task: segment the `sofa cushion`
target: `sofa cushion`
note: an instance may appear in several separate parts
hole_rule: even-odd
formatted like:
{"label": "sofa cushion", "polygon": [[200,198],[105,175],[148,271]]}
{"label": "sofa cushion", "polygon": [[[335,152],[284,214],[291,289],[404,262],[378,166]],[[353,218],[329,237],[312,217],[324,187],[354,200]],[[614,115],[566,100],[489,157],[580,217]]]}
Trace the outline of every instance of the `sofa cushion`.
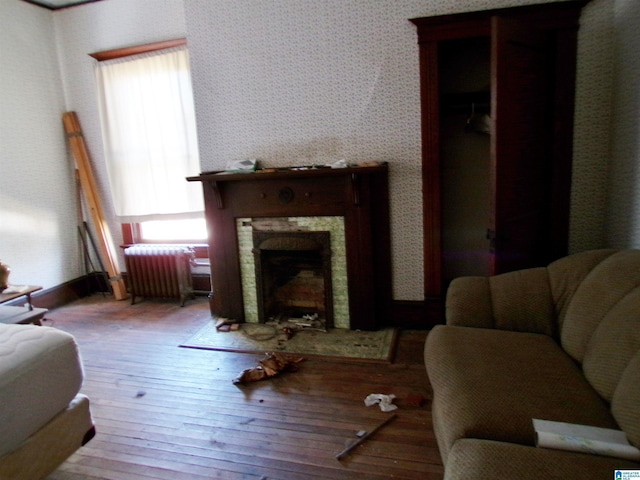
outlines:
{"label": "sofa cushion", "polygon": [[551,336],[557,333],[554,308],[548,276],[547,268],[532,268],[489,277],[493,314],[495,323],[494,328],[533,333],[543,333]]}
{"label": "sofa cushion", "polygon": [[[608,312],[599,323],[586,348],[583,360],[582,368],[587,379],[603,398],[610,402],[620,380],[630,361],[640,349],[640,288],[636,288],[625,296],[615,305]],[[636,378],[640,381],[640,376]]]}
{"label": "sofa cushion", "polygon": [[461,439],[456,442],[451,450],[445,471],[445,480],[494,480],[499,479],[564,480],[568,479],[597,480],[613,478],[615,469],[640,469],[640,464],[609,457],[545,449],[501,442],[473,439]]}
{"label": "sofa cushion", "polygon": [[425,363],[434,392],[433,413],[435,430],[442,456],[445,461],[448,451],[456,440],[462,438],[478,438],[530,445],[534,444],[533,418],[613,428],[617,426],[606,404],[588,383],[575,363],[567,356],[553,339],[546,335],[488,329],[438,325],[429,333],[425,346]]}
{"label": "sofa cushion", "polygon": [[560,259],[550,264],[547,268],[548,275],[555,308],[555,313],[560,331],[562,330],[566,313],[576,291],[582,282],[593,269],[600,263],[612,255],[618,252],[618,250],[608,249],[580,252]]}
{"label": "sofa cushion", "polygon": [[507,273],[491,277],[461,277],[454,279],[447,291],[446,312],[448,325],[468,326],[540,333],[551,335],[557,334],[556,317],[546,268],[531,269]]}
{"label": "sofa cushion", "polygon": [[576,290],[567,309],[561,332],[561,342],[564,350],[572,356],[578,362],[582,363],[593,336],[601,321],[628,295],[640,286],[640,252],[636,250],[627,250],[615,253],[607,257],[590,271]]}
{"label": "sofa cushion", "polygon": [[611,408],[613,415],[620,427],[627,435],[628,440],[635,446],[640,448],[640,416],[639,412],[640,400],[640,352],[637,352],[635,356],[631,359],[620,380],[614,393]]}

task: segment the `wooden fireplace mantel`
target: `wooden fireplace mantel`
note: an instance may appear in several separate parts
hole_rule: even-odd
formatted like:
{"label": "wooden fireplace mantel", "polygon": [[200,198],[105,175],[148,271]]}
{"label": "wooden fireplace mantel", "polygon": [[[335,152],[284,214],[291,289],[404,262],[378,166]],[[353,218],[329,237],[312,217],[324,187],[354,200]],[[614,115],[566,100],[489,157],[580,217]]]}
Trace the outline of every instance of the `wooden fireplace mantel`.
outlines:
{"label": "wooden fireplace mantel", "polygon": [[388,166],[384,164],[370,167],[295,169],[281,169],[243,173],[211,172],[186,179],[202,182],[209,239],[209,252],[211,267],[211,284],[210,307],[213,315],[245,321],[236,222],[236,218],[332,216],[344,216],[346,243],[350,325],[352,329],[373,330],[389,323],[392,284],[391,271],[388,175]]}

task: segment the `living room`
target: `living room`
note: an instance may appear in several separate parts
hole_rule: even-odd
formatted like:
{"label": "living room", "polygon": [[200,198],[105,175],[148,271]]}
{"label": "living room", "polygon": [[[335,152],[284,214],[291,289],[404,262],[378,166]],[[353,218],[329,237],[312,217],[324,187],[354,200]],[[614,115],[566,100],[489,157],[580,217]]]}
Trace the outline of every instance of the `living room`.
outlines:
{"label": "living room", "polygon": [[[390,162],[393,302],[419,307],[424,300],[421,161],[419,56],[415,26],[407,19],[535,3],[539,1],[493,0],[334,1],[326,2],[287,1],[277,2],[182,0],[104,0],[54,11],[18,0],[4,0],[0,5],[0,40],[2,44],[2,127],[0,228],[3,236],[0,259],[12,267],[11,283],[41,285],[46,293],[85,276],[82,247],[78,239],[77,191],[73,165],[61,124],[61,113],[76,110],[82,123],[115,245],[124,243],[109,198],[94,75],[93,52],[185,37],[190,51],[202,171],[223,169],[229,160],[256,158],[271,167],[341,160]],[[640,244],[637,209],[639,148],[638,28],[640,8],[635,0],[593,0],[584,7],[579,32],[569,252],[605,247],[637,248]]]}
{"label": "living room", "polygon": [[[166,1],[159,9],[156,2],[109,1],[52,11],[19,1],[2,2],[3,43],[2,189],[3,261],[12,267],[12,282],[52,288],[83,276],[82,247],[78,244],[75,178],[61,123],[62,112],[75,110],[80,118],[104,203],[105,215],[116,246],[123,241],[109,200],[92,59],[88,54],[98,51],[177,38],[187,38],[191,57],[202,171],[223,169],[229,159],[259,158],[266,166],[290,166],[306,160],[388,161],[390,165],[390,189],[394,301],[423,301],[420,123],[418,49],[415,29],[408,18],[523,4],[509,1],[474,2],[468,6],[454,1],[376,2],[369,4],[320,3],[308,11],[306,3],[261,4]],[[592,1],[584,8],[579,36],[569,252],[604,247],[637,247],[639,230],[635,220],[637,151],[637,63],[635,55],[636,1]],[[294,26],[305,35],[294,41]],[[243,25],[251,35],[239,33]],[[323,45],[322,54],[312,46]]]}

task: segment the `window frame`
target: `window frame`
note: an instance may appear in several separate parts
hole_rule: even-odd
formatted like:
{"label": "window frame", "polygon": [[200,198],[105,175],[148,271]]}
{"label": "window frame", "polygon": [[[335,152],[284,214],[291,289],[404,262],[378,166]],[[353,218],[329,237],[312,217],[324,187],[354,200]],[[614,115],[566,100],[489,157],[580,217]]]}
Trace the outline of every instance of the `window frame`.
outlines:
{"label": "window frame", "polygon": [[[127,245],[151,243],[157,244],[157,242],[146,240],[142,237],[140,223],[122,223],[121,227],[123,242]],[[175,240],[163,240],[161,244],[175,244],[195,246],[207,246],[207,241],[188,239],[177,239]]]}
{"label": "window frame", "polygon": [[180,38],[178,39],[168,40],[141,45],[126,47],[104,51],[95,52],[88,55],[99,61],[105,61],[119,58],[162,50],[180,46],[186,46],[187,42],[186,38]]}

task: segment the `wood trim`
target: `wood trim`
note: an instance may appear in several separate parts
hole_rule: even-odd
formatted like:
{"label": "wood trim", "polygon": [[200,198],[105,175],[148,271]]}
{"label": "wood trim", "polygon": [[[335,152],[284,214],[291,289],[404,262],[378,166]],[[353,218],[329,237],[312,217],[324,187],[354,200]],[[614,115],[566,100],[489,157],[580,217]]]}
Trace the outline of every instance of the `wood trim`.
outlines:
{"label": "wood trim", "polygon": [[[388,165],[334,169],[282,170],[270,172],[231,174],[205,173],[187,180],[202,182],[209,235],[209,251],[212,280],[211,311],[213,315],[244,321],[244,308],[237,236],[236,219],[246,217],[344,216],[350,321],[351,329],[373,330],[388,321],[391,293],[390,243],[388,195]],[[282,191],[293,191],[292,200],[282,199]]]}
{"label": "wood trim", "polygon": [[427,306],[425,302],[421,301],[405,301],[393,300],[391,307],[391,313],[389,325],[395,327],[414,329],[431,329],[435,324],[427,315]]}
{"label": "wood trim", "polygon": [[438,42],[429,42],[421,46],[420,53],[422,125],[422,139],[423,143],[422,162],[423,223],[424,285],[424,294],[426,298],[440,295],[442,287],[441,230],[441,200],[440,143],[440,118],[438,64]]}
{"label": "wood trim", "polygon": [[88,54],[92,57],[99,61],[105,61],[140,54],[152,52],[175,47],[186,45],[188,44],[186,38],[177,39],[157,42],[147,44],[121,48],[98,52]]}
{"label": "wood trim", "polygon": [[552,153],[553,160],[552,165],[552,175],[553,179],[551,197],[551,209],[549,216],[551,223],[549,244],[552,246],[549,261],[566,256],[568,251],[571,198],[565,193],[571,191],[572,183],[572,161],[563,162],[556,159],[573,159],[573,140],[577,61],[578,29],[568,29],[558,33],[556,44],[557,45],[555,67],[557,76],[565,80],[556,83],[553,109],[555,113],[554,117]]}
{"label": "wood trim", "polygon": [[[103,292],[107,295],[111,295],[105,281],[104,275],[98,272],[94,272],[47,289],[40,290],[31,294],[31,299],[34,307],[52,309],[66,304],[89,295],[96,292]],[[4,304],[18,307],[26,304],[26,297],[21,297]]]}
{"label": "wood trim", "polygon": [[575,45],[581,10],[591,0],[572,0],[566,1],[410,19],[417,29],[420,59],[420,75],[422,144],[422,162],[424,283],[425,311],[427,315],[434,315],[433,321],[438,323],[443,317],[445,288],[442,277],[441,234],[440,150],[440,97],[438,81],[438,57],[439,43],[455,39],[464,39],[472,37],[490,37],[490,21],[493,16],[503,16],[519,20],[537,28],[550,31],[555,41],[556,57],[555,116],[555,135],[553,141],[553,172],[552,199],[554,210],[549,213],[551,242],[555,249],[550,257],[560,258],[567,249],[568,222],[570,201],[568,195],[571,179],[572,140],[576,50]]}
{"label": "wood trim", "polygon": [[121,226],[122,235],[123,239],[123,243],[126,245],[131,245],[136,243],[140,243],[139,227],[139,223],[122,223]]}
{"label": "wood trim", "polygon": [[[95,293],[103,293],[110,296],[102,274],[95,272],[47,289],[41,290],[32,295],[32,303],[37,307],[51,309],[62,306]],[[430,329],[438,323],[443,323],[443,315],[439,314],[429,314],[429,310],[434,310],[434,303],[430,307],[430,302],[394,300],[391,305],[390,326],[414,329]],[[210,279],[209,275],[193,274],[194,287],[200,295],[210,294]],[[24,304],[25,299],[16,299],[15,301],[6,303],[6,305],[19,305]],[[123,277],[126,283],[126,272],[123,272]],[[441,319],[435,322],[434,319]]]}
{"label": "wood trim", "polygon": [[[53,287],[37,291],[31,294],[32,303],[35,307],[40,308],[52,309],[63,306],[69,303],[96,293],[101,293],[112,298],[112,293],[110,292],[105,279],[105,273],[99,272],[93,272],[86,275],[74,279]],[[206,274],[193,274],[194,286],[196,295],[208,295],[210,291],[210,276]],[[26,297],[21,297],[3,304],[10,306],[21,306],[26,304]],[[127,276],[126,272],[122,272],[122,277],[126,284]]]}
{"label": "wood trim", "polygon": [[576,28],[581,10],[592,0],[571,0],[563,1],[467,12],[409,19],[412,23],[418,27],[418,43],[484,36],[488,36],[490,32],[490,18],[494,16],[504,16],[516,19],[542,30],[559,30]]}

